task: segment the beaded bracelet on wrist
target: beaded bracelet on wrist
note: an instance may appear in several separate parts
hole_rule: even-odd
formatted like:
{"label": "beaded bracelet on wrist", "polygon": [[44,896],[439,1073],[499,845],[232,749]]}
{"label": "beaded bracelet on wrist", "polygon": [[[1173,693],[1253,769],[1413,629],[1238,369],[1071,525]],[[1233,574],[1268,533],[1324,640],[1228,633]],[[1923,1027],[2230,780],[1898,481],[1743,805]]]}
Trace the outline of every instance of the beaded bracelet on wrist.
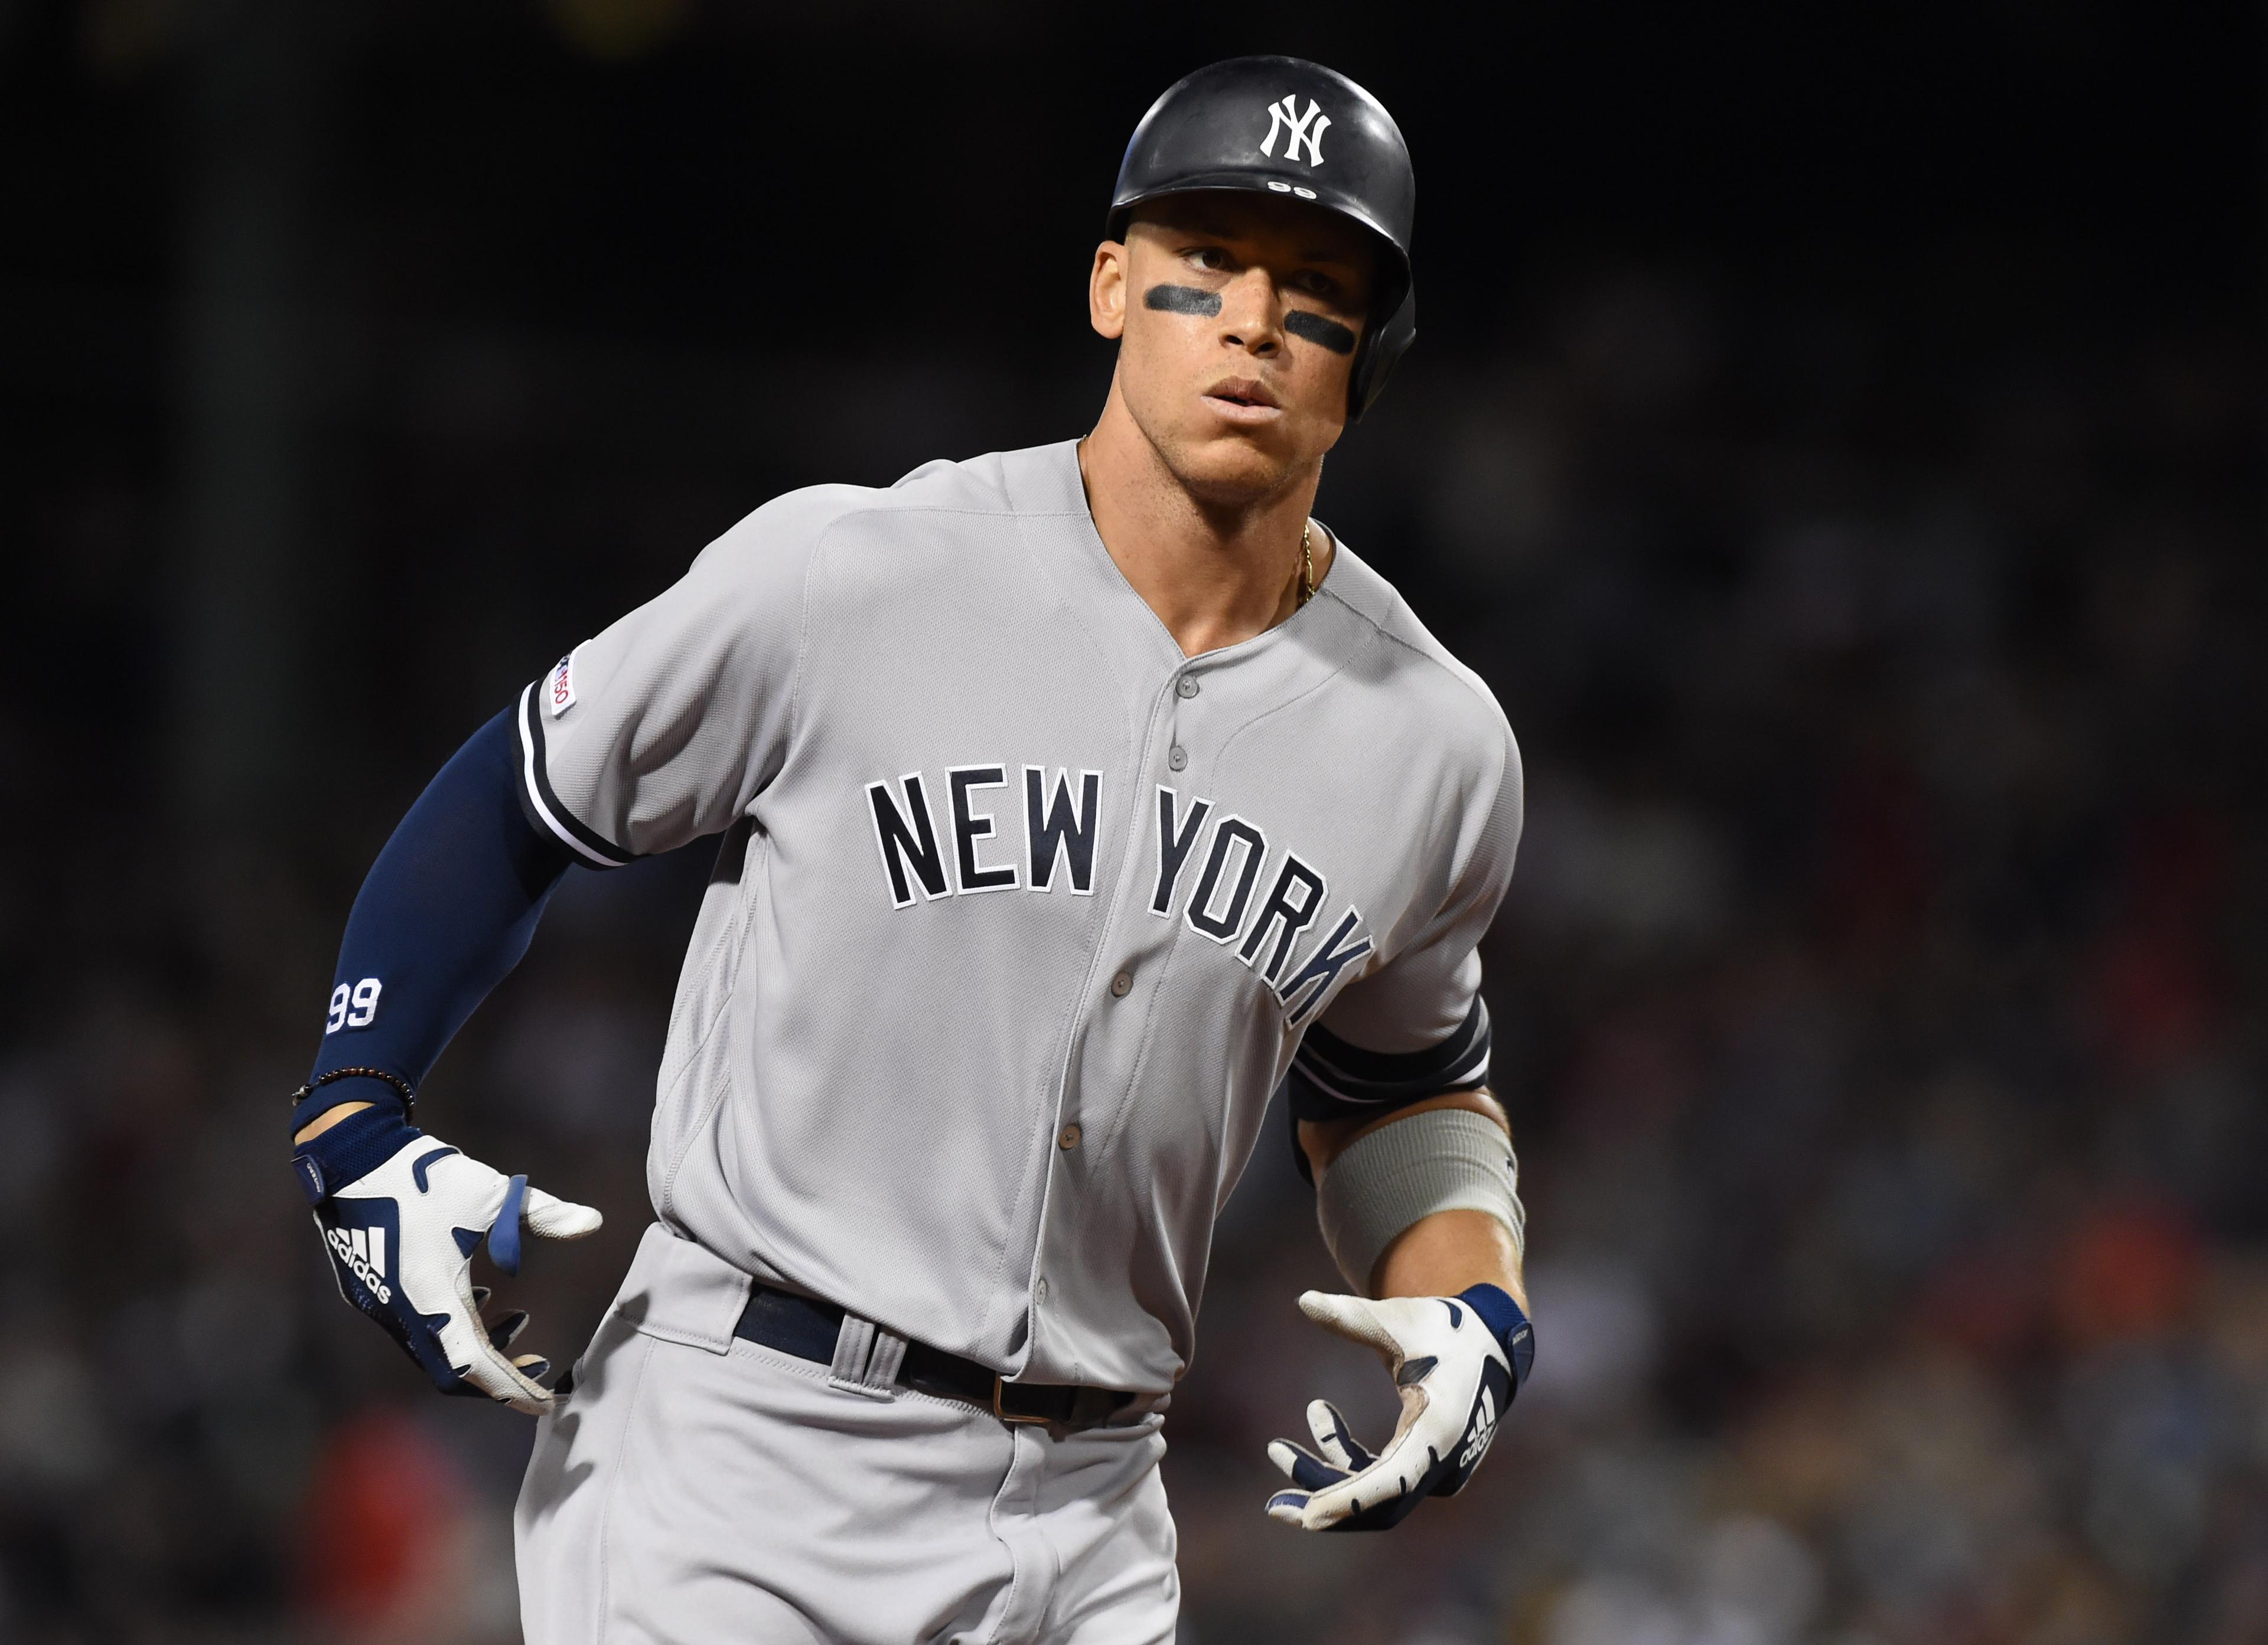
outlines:
{"label": "beaded bracelet on wrist", "polygon": [[366,1067],[350,1067],[328,1071],[313,1078],[293,1091],[289,1098],[294,1109],[317,1089],[341,1079],[357,1076],[374,1078],[392,1087],[401,1098],[404,1107],[404,1119],[415,1124],[415,1091],[408,1081],[387,1070]]}

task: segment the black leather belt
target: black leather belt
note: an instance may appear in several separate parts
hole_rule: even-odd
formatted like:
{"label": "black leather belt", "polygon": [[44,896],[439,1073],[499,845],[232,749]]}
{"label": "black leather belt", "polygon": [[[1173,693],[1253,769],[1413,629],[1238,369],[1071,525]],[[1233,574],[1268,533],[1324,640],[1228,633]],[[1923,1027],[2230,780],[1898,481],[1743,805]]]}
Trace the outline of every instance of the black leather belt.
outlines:
{"label": "black leather belt", "polygon": [[[1095,1427],[1108,1421],[1136,1399],[1133,1393],[1074,1384],[1027,1384],[1006,1380],[974,1361],[909,1340],[895,1382],[915,1391],[972,1402],[1009,1423],[1056,1423],[1074,1428]],[[844,1309],[836,1304],[755,1284],[734,1329],[735,1336],[815,1363],[832,1364]]]}

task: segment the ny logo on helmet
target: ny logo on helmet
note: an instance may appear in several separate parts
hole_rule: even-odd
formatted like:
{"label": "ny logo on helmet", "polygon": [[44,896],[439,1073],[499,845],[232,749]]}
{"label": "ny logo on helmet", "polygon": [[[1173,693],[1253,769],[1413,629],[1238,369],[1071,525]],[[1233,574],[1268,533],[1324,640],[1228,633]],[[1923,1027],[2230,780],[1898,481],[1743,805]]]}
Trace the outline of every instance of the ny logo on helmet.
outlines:
{"label": "ny logo on helmet", "polygon": [[1270,129],[1260,148],[1263,154],[1273,158],[1279,129],[1290,133],[1284,157],[1287,161],[1297,159],[1303,142],[1307,148],[1309,165],[1319,165],[1323,162],[1320,149],[1321,137],[1332,122],[1330,116],[1321,114],[1319,102],[1310,98],[1305,115],[1297,113],[1297,93],[1293,93],[1269,106]]}

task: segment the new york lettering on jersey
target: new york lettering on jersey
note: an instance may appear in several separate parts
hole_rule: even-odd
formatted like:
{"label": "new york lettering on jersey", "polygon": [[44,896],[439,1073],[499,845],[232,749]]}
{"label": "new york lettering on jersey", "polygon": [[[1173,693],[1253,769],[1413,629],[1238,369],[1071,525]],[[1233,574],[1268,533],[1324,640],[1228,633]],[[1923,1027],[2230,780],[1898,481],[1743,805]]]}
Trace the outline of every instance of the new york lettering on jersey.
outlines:
{"label": "new york lettering on jersey", "polygon": [[[920,772],[866,782],[865,791],[887,894],[896,910],[948,897],[1020,889],[1092,895],[1103,773],[1079,771],[1075,797],[1069,770],[1022,765],[1023,805],[1005,814],[992,791],[1010,788],[1008,763],[949,767],[940,782]],[[1264,980],[1293,1026],[1306,1020],[1343,972],[1374,949],[1359,909],[1349,903],[1293,966],[1294,951],[1316,927],[1328,892],[1328,878],[1288,845],[1274,846],[1261,824],[1227,811],[1213,800],[1157,783],[1150,914],[1170,921],[1178,914],[1190,930],[1226,949]],[[1020,844],[1003,826],[1004,816],[1020,821]],[[932,794],[943,794],[943,821],[932,812]]]}

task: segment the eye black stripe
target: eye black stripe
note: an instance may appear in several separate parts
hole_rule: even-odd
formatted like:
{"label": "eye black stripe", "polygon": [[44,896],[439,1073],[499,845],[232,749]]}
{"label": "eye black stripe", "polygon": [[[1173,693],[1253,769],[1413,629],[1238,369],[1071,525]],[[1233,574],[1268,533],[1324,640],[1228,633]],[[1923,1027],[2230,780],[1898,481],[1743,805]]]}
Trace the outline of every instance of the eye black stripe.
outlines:
{"label": "eye black stripe", "polygon": [[1356,334],[1347,327],[1320,314],[1295,309],[1287,312],[1284,322],[1285,329],[1292,334],[1342,355],[1351,354],[1356,343]]}
{"label": "eye black stripe", "polygon": [[1208,318],[1217,317],[1222,312],[1223,304],[1220,295],[1193,287],[1162,283],[1150,288],[1144,297],[1145,306],[1154,311],[1180,313]]}

